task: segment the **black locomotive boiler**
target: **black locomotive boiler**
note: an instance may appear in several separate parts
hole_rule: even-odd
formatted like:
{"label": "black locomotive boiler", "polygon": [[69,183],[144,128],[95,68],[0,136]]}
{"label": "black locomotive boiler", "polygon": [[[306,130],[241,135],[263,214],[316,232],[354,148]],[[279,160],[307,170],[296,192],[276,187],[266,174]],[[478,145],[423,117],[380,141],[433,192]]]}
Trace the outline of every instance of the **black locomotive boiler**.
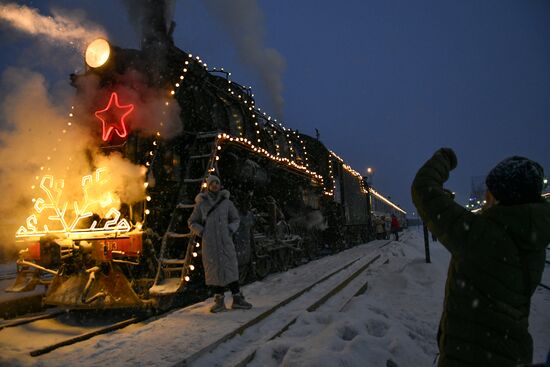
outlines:
{"label": "black locomotive boiler", "polygon": [[[142,184],[145,191],[142,200],[119,203],[116,219],[95,214],[66,230],[50,231],[22,228],[16,236],[28,246],[20,254],[17,279],[10,291],[27,291],[39,284],[47,284],[46,303],[75,308],[106,308],[159,306],[159,300],[204,294],[200,240],[188,231],[187,220],[194,206],[194,198],[205,186],[206,177],[211,173],[218,174],[240,213],[241,225],[234,238],[242,282],[249,281],[373,239],[373,215],[395,213],[403,224],[405,212],[368,185],[361,175],[317,139],[283,126],[256,107],[251,90],[231,80],[224,70],[210,70],[201,58],[175,47],[160,8],[151,12],[146,22],[153,26],[144,35],[141,50],[119,48],[101,39],[92,42],[87,51],[87,66],[85,72],[70,77],[76,89],[75,118],[102,127],[94,138],[97,150],[106,157],[116,154],[145,169]],[[155,106],[156,115],[141,115],[147,122],[132,120],[144,105]],[[178,126],[171,126],[172,133],[164,124],[174,110]]]}

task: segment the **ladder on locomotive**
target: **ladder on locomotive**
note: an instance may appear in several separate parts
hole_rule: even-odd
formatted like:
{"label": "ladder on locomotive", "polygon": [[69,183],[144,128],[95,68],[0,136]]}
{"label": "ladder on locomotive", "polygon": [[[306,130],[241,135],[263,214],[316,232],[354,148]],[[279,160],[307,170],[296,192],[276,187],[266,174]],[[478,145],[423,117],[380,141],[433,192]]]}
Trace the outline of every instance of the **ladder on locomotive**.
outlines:
{"label": "ladder on locomotive", "polygon": [[[196,237],[191,231],[184,233],[178,233],[178,226],[181,226],[182,219],[186,222],[195,206],[194,198],[202,190],[202,185],[211,170],[217,171],[216,152],[218,132],[210,132],[208,133],[199,133],[190,147],[184,177],[179,190],[176,207],[172,213],[168,227],[163,236],[157,272],[153,286],[149,290],[150,295],[169,295],[181,291],[187,282],[185,278],[190,275],[190,267],[194,257]],[[185,256],[181,256],[185,247]],[[175,258],[174,254],[181,254]],[[181,241],[187,244],[182,246]]]}

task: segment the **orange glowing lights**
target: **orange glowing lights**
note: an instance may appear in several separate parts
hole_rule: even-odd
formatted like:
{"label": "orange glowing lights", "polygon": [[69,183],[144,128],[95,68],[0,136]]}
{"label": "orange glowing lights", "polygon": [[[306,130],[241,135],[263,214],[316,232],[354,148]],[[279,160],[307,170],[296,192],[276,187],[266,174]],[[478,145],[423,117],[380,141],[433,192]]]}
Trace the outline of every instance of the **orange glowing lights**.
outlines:
{"label": "orange glowing lights", "polygon": [[125,123],[125,119],[134,109],[134,104],[120,105],[117,93],[113,92],[105,109],[101,110],[95,112],[95,116],[102,122],[102,138],[105,142],[109,141],[115,132],[119,137],[124,138],[127,136],[127,131]]}
{"label": "orange glowing lights", "polygon": [[[118,205],[111,192],[104,190],[109,181],[109,172],[104,168],[98,168],[93,175],[84,176],[81,180],[81,187],[83,196],[81,200],[73,201],[72,207],[68,200],[64,198],[65,181],[61,179],[56,179],[51,175],[44,175],[40,183],[40,189],[45,196],[34,199],[34,213],[27,218],[26,225],[19,228],[16,233],[16,238],[38,237],[49,234],[63,235],[69,238],[113,235],[128,232],[132,229],[131,225],[114,206]],[[103,221],[97,219],[85,221],[93,218],[95,212]]]}

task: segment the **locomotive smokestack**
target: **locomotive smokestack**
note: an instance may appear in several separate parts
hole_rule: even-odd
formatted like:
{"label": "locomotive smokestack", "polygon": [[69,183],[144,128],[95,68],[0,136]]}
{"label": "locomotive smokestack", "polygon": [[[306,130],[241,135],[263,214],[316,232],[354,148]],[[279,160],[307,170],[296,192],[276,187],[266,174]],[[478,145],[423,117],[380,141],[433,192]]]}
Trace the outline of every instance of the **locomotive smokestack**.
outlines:
{"label": "locomotive smokestack", "polygon": [[140,0],[134,3],[141,7],[141,47],[143,51],[155,50],[161,48],[166,48],[173,45],[173,40],[171,34],[173,30],[174,24],[169,18],[169,14],[173,5],[173,1],[159,0]]}
{"label": "locomotive smokestack", "polygon": [[172,15],[175,5],[175,0],[124,0],[130,19],[139,34],[141,48],[145,54],[145,58],[149,66],[148,74],[155,85],[163,85],[166,77],[167,59],[170,50],[173,46],[172,34],[175,24],[172,20]]}

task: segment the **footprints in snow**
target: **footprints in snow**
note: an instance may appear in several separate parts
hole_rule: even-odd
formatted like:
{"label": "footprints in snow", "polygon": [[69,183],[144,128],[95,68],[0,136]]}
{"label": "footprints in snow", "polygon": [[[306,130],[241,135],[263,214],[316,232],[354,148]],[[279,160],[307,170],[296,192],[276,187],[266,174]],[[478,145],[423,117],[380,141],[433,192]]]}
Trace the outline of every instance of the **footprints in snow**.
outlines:
{"label": "footprints in snow", "polygon": [[368,334],[374,337],[380,338],[384,337],[387,333],[389,326],[387,323],[382,320],[374,319],[368,319],[365,325]]}
{"label": "footprints in snow", "polygon": [[339,328],[337,336],[338,335],[342,340],[346,341],[350,341],[352,340],[359,334],[358,331],[348,325],[344,325],[343,327]]}
{"label": "footprints in snow", "polygon": [[[314,318],[302,323],[302,330],[294,336],[298,336],[302,338],[311,333],[321,334],[317,327],[307,328],[312,324],[318,324],[325,325],[329,328],[336,328],[336,335],[338,339],[331,342],[327,340],[323,341],[329,343],[327,347],[336,352],[344,350],[347,344],[351,342],[362,334],[377,338],[382,338],[386,336],[390,328],[390,324],[381,318],[388,318],[383,312],[377,312],[377,310],[372,310],[381,317],[368,319],[363,325],[353,325],[346,322],[339,325],[336,323],[332,325],[333,321],[333,316],[320,314],[315,316]],[[288,342],[276,341],[271,344],[271,359],[277,365],[281,365],[285,359],[293,360],[304,353],[305,349],[298,345],[289,344]],[[391,359],[389,366],[396,366]],[[329,331],[327,335],[333,333]]]}

